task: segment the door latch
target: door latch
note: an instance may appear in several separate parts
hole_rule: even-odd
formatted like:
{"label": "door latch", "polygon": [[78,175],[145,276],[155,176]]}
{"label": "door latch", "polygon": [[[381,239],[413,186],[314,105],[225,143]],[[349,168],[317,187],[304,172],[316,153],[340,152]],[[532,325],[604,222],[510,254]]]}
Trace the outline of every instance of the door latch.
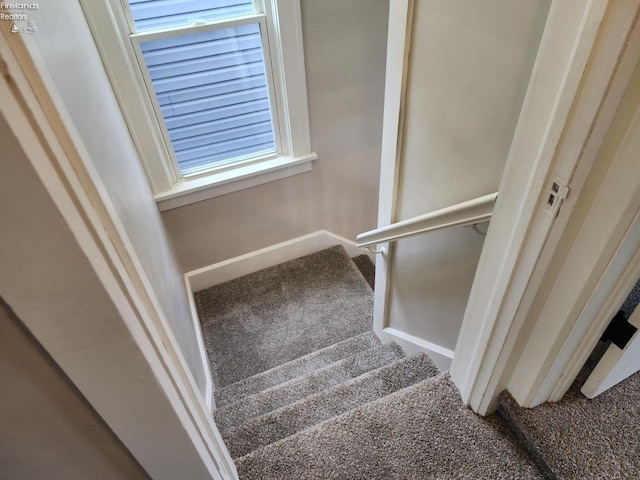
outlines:
{"label": "door latch", "polygon": [[564,200],[566,200],[570,192],[570,188],[562,178],[556,175],[547,193],[547,199],[545,207],[545,212],[554,217],[557,216],[559,210]]}

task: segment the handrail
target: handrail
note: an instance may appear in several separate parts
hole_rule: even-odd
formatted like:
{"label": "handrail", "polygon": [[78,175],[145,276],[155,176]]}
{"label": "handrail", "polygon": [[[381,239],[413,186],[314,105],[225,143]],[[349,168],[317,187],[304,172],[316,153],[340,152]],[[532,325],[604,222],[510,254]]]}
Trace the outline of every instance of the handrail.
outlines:
{"label": "handrail", "polygon": [[498,193],[490,194],[431,212],[360,234],[356,237],[359,247],[369,247],[377,244],[390,242],[412,236],[453,227],[471,225],[490,220]]}

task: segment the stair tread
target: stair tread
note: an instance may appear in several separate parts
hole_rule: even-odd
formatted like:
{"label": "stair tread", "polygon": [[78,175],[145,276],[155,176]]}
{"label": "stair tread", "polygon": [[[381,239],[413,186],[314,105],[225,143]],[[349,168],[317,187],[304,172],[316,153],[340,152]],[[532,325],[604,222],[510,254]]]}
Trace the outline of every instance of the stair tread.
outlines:
{"label": "stair tread", "polygon": [[339,245],[265,269],[195,293],[195,301],[202,327],[204,341],[211,364],[214,384],[219,387],[226,386],[369,330],[373,320],[373,292],[343,248]]}
{"label": "stair tread", "polygon": [[214,415],[216,423],[221,431],[225,431],[234,426],[312,395],[350,380],[367,372],[382,367],[402,358],[406,355],[398,345],[392,343],[385,345],[379,345],[371,349],[363,351],[312,372],[244,398],[237,402],[218,409]]}
{"label": "stair tread", "polygon": [[369,331],[339,342],[301,357],[215,391],[216,405],[221,408],[234,403],[245,397],[252,395],[325,367],[331,364],[363,351],[380,346],[381,343],[373,331]]}
{"label": "stair tread", "polygon": [[378,479],[445,478],[542,479],[534,464],[517,444],[506,427],[494,416],[484,418],[476,415],[464,406],[455,387],[446,374],[441,374],[359,407],[274,443],[260,448],[236,460],[236,464],[240,479],[269,478],[294,478],[302,480],[318,480],[330,478]]}
{"label": "stair tread", "polygon": [[252,451],[308,428],[318,423],[394,392],[407,386],[438,374],[438,370],[425,353],[413,356],[399,360],[391,364],[366,373],[345,383],[333,387],[261,416],[221,433],[233,458],[238,458]]}

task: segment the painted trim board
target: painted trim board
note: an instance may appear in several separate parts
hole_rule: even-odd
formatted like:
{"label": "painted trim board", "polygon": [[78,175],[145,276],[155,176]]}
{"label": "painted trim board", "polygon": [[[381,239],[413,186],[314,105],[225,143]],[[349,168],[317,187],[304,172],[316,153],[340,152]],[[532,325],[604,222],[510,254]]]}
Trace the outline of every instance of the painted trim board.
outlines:
{"label": "painted trim board", "polygon": [[[411,42],[411,33],[413,18],[414,0],[398,0],[389,11],[385,89],[380,171],[380,182],[377,226],[391,225],[395,220],[400,163],[396,160],[401,156],[404,124],[404,108],[406,100],[406,89],[409,64],[408,60]],[[395,242],[378,244],[378,248],[383,252],[376,260],[374,311],[374,332],[386,342],[390,337],[383,332],[388,323],[390,287],[391,281],[391,263],[394,257]]]}
{"label": "painted trim board", "polygon": [[[607,350],[580,390],[586,396],[591,399],[613,387],[638,371],[638,359],[640,356],[640,343],[638,339],[640,336],[638,330],[636,332],[625,347],[621,349],[612,343]],[[640,327],[640,309],[636,308],[629,319],[628,322],[637,328]]]}
{"label": "painted trim board", "polygon": [[189,280],[185,275],[185,284],[189,308],[198,346],[203,367],[207,377],[204,395],[205,403],[208,410],[212,415],[216,408],[214,395],[215,387],[206,349],[204,338],[194,298]]}
{"label": "painted trim board", "polygon": [[448,371],[454,356],[454,351],[393,328],[389,327],[382,329],[386,340],[392,340],[396,342],[409,354],[413,354],[423,352],[427,354],[434,362],[440,371]]}

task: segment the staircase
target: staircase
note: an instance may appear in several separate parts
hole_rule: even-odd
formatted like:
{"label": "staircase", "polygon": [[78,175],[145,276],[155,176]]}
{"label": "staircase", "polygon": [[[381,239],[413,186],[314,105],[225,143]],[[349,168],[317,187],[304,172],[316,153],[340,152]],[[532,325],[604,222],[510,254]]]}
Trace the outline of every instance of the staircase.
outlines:
{"label": "staircase", "polygon": [[196,300],[215,384],[215,420],[242,479],[445,479],[634,478],[590,475],[588,469],[563,470],[554,464],[552,439],[544,449],[528,425],[542,426],[527,417],[529,411],[518,410],[507,394],[503,399],[502,416],[479,417],[463,406],[457,390],[446,373],[440,373],[425,353],[409,356],[395,343],[383,345],[371,330],[373,266],[367,257],[351,260],[342,247],[333,247],[196,293]]}
{"label": "staircase", "polygon": [[495,478],[544,478],[499,417],[480,418],[464,407],[447,374],[440,373],[425,353],[409,356],[395,343],[383,345],[371,330],[373,304],[372,265],[365,256],[351,260],[342,247],[334,247],[196,293],[196,300],[215,384],[215,421],[243,479],[318,479]]}

